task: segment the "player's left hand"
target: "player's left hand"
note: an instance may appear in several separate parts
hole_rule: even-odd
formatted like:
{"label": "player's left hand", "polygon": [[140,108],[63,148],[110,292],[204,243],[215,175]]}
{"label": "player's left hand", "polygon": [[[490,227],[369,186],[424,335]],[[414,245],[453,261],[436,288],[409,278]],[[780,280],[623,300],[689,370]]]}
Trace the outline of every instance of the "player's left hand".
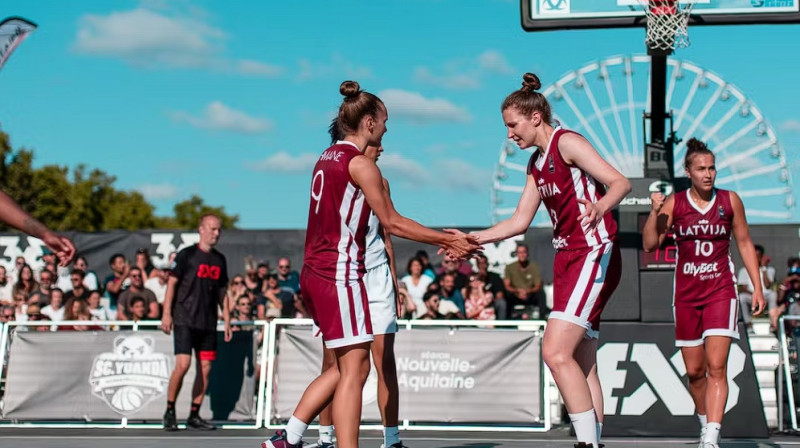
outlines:
{"label": "player's left hand", "polygon": [[42,236],[42,240],[47,247],[52,250],[57,257],[60,266],[64,267],[69,265],[74,257],[76,252],[76,248],[71,240],[65,236],[57,234],[53,232],[48,232]]}
{"label": "player's left hand", "polygon": [[226,343],[231,341],[232,339],[233,332],[231,326],[230,321],[226,321],[224,327],[224,340]]}
{"label": "player's left hand", "polygon": [[759,290],[752,294],[752,308],[751,308],[753,316],[757,316],[761,315],[764,311],[766,307],[766,303],[763,294],[763,292]]}

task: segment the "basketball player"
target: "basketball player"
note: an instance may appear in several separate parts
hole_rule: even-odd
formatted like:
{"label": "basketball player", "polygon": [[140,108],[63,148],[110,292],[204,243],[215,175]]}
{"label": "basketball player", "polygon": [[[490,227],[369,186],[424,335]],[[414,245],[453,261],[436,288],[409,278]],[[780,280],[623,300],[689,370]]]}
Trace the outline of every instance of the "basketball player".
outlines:
{"label": "basketball player", "polygon": [[184,378],[190,366],[193,350],[196,358],[196,369],[190,413],[186,423],[188,427],[200,430],[214,430],[217,426],[199,416],[199,411],[208,386],[211,364],[216,358],[218,307],[222,308],[224,323],[224,341],[229,342],[232,337],[230,322],[230,303],[226,298],[226,289],[228,278],[225,256],[215,249],[220,235],[221,223],[217,216],[208,213],[199,220],[199,242],[180,251],[171,266],[165,297],[161,328],[168,335],[174,330],[175,367],[168,383],[167,406],[163,419],[164,430],[173,431],[178,430],[175,405]]}
{"label": "basketball player", "polygon": [[364,259],[369,216],[371,210],[389,234],[439,246],[456,258],[464,257],[480,249],[473,236],[457,235],[431,230],[397,213],[383,184],[383,178],[374,161],[362,154],[368,146],[380,147],[389,114],[378,96],[361,90],[357,82],[345,81],[340,87],[340,92],[345,98],[338,112],[339,133],[345,137],[323,152],[314,168],[311,185],[311,199],[301,282],[304,302],[315,323],[320,329],[327,348],[333,349],[338,369],[328,369],[309,385],[284,430],[262,444],[263,448],[292,448],[302,446],[301,438],[309,423],[332,399],[334,424],[339,448],[357,448],[361,411],[362,389],[369,372],[369,352],[373,334],[364,277],[366,270]]}
{"label": "basketball player", "polygon": [[603,309],[619,282],[621,274],[621,258],[617,238],[617,224],[609,213],[631,189],[628,180],[604,160],[583,136],[559,127],[553,128],[550,104],[538,90],[542,85],[535,74],[525,73],[522,88],[512,93],[504,100],[501,110],[509,138],[514,140],[521,149],[537,147],[528,164],[526,183],[514,214],[508,219],[475,234],[482,244],[500,241],[526,232],[541,202],[545,205],[554,226],[553,243],[556,252],[554,266],[554,303],[544,335],[542,355],[551,371],[564,399],[580,447],[597,447],[603,420],[603,401],[596,363],[596,356],[600,317]]}
{"label": "basketball player", "polygon": [[643,249],[649,253],[661,245],[668,230],[673,229],[678,253],[675,274],[674,307],[676,346],[680,347],[689,380],[689,390],[694,401],[701,426],[700,448],[718,448],[720,427],[728,395],[727,362],[732,338],[738,339],[737,317],[738,307],[735,272],[730,255],[730,239],[734,237],[748,273],[754,284],[752,311],[755,316],[763,312],[765,303],[762,291],[756,252],[750,237],[742,201],[735,192],[714,188],[716,174],[715,157],[705,144],[694,138],[688,141],[684,164],[687,176],[691,181],[691,188],[666,198],[660,193],[651,193],[652,208],[643,232]]}
{"label": "basketball player", "polygon": [[9,196],[0,190],[0,220],[8,225],[39,239],[56,255],[60,266],[68,266],[76,252],[76,248],[71,240],[65,236],[57,234],[35,219],[25,211]]}

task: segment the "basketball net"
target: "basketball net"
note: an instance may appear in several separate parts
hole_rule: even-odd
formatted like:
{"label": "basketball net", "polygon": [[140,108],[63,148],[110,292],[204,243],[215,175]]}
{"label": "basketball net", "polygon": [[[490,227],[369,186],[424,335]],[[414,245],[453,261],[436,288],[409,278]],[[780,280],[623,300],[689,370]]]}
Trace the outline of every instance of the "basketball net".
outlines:
{"label": "basketball net", "polygon": [[688,47],[690,43],[688,32],[688,24],[691,11],[694,5],[693,1],[687,1],[683,3],[679,0],[639,0],[644,9],[647,21],[647,28],[645,41],[649,49],[667,50]]}

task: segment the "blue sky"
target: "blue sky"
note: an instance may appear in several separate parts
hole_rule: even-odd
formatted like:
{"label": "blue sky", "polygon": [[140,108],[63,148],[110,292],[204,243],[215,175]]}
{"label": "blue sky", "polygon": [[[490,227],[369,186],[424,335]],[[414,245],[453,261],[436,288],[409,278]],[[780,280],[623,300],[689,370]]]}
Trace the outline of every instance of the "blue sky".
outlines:
{"label": "blue sky", "polygon": [[[311,167],[328,142],[327,125],[341,100],[337,87],[344,79],[353,79],[385,100],[390,116],[381,165],[391,185],[398,211],[430,226],[482,226],[490,224],[493,206],[489,192],[505,135],[498,107],[505,96],[519,86],[523,71],[537,72],[545,86],[589,63],[617,55],[643,54],[643,29],[525,33],[520,26],[518,1],[490,0],[348,0],[304,2],[206,1],[4,0],[0,16],[20,15],[36,22],[40,28],[18,48],[0,73],[0,122],[15,146],[35,149],[37,167],[46,164],[95,166],[117,177],[118,188],[141,190],[161,214],[170,214],[172,205],[194,193],[241,216],[240,227],[258,229],[305,228]],[[790,57],[800,36],[799,25],[696,27],[691,29],[692,46],[675,55],[713,73],[742,92],[774,131],[796,178],[800,138],[800,93],[795,80],[799,62]],[[776,172],[736,180],[736,189],[773,190]],[[770,163],[764,152],[736,162],[736,166],[751,167]],[[522,179],[511,174],[502,182],[521,185]],[[552,104],[557,114],[568,107],[561,102]],[[775,219],[752,216],[749,220],[771,222]],[[514,206],[514,197],[504,199],[502,206]],[[799,222],[797,211],[792,209],[790,221]]]}

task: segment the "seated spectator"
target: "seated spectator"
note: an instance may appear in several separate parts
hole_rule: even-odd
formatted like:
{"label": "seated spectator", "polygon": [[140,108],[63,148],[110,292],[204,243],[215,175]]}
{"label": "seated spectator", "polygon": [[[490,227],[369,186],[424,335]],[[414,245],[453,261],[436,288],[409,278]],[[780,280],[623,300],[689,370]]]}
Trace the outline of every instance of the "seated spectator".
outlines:
{"label": "seated spectator", "polygon": [[434,320],[442,320],[447,317],[439,312],[440,298],[439,293],[435,291],[429,291],[424,294],[423,300],[426,307],[425,312],[417,319]]}
{"label": "seated spectator", "polygon": [[466,319],[485,320],[495,320],[494,298],[491,292],[485,289],[485,283],[477,274],[473,274],[470,278],[470,282],[468,286],[464,288],[463,295],[465,303],[466,315]]}
{"label": "seated spectator", "polygon": [[488,270],[489,264],[488,258],[483,254],[478,254],[476,262],[477,270],[475,275],[484,282],[484,288],[493,295],[493,306],[495,311],[496,319],[507,319],[507,303],[505,299],[505,289],[502,277],[498,274]]}
{"label": "seated spectator", "polygon": [[[442,261],[442,268],[439,274],[434,278],[434,283],[441,285],[443,276],[450,273],[453,276],[455,289],[460,290],[464,288],[468,282],[468,276],[461,271],[461,266],[462,264],[460,260],[455,260],[445,254]],[[467,271],[471,273],[472,269],[470,265]]]}
{"label": "seated spectator", "polygon": [[447,315],[449,310],[449,306],[446,302],[450,302],[455,305],[456,313],[460,319],[466,316],[465,302],[461,290],[456,288],[455,283],[455,275],[452,273],[445,273],[441,278],[439,285],[440,299],[441,297],[440,309],[443,314]]}
{"label": "seated spectator", "polygon": [[34,292],[30,294],[29,298],[35,298],[38,303],[42,304],[42,306],[48,305],[51,301],[50,296],[53,286],[53,281],[55,277],[49,270],[44,270],[39,274],[40,278],[39,287]]}
{"label": "seated spectator", "polygon": [[506,299],[511,310],[517,309],[518,305],[526,309],[522,313],[512,312],[510,318],[519,318],[521,314],[528,314],[527,308],[533,308],[532,319],[546,319],[548,314],[545,296],[542,292],[542,280],[538,264],[528,259],[528,249],[526,245],[520,244],[516,248],[517,261],[507,265],[505,269],[505,288],[508,294]]}
{"label": "seated spectator", "polygon": [[88,299],[89,291],[84,285],[85,273],[78,269],[73,269],[70,275],[71,287],[69,291],[65,293],[64,297],[67,302],[71,299],[76,298],[84,301]]}
{"label": "seated spectator", "polygon": [[153,319],[158,319],[160,314],[159,305],[154,293],[144,287],[143,273],[140,267],[132,267],[129,271],[130,286],[122,292],[119,296],[117,308],[117,320],[132,320],[133,316],[130,306],[130,302],[133,297],[140,297],[145,300],[146,318]]}
{"label": "seated spectator", "polygon": [[89,311],[95,320],[107,321],[114,320],[115,316],[111,311],[104,307],[101,301],[101,293],[96,290],[92,290],[88,296],[87,303]]}
{"label": "seated spectator", "polygon": [[15,309],[13,305],[4,305],[0,307],[0,323],[10,322],[16,320],[16,316]]}
{"label": "seated spectator", "polygon": [[[235,310],[236,304],[238,297],[249,292],[244,283],[244,277],[240,275],[236,275],[232,277],[226,290],[226,300],[228,303],[230,310]],[[222,312],[220,309],[219,314],[221,318]]]}
{"label": "seated spectator", "polygon": [[78,256],[75,260],[73,266],[74,269],[79,269],[85,273],[84,282],[85,287],[90,291],[100,290],[100,286],[97,275],[94,271],[89,270],[88,262],[84,256]]}
{"label": "seated spectator", "polygon": [[4,266],[0,266],[0,303],[4,302],[8,304],[13,303],[13,291],[14,283],[8,278],[6,269]]}
{"label": "seated spectator", "polygon": [[266,262],[260,262],[257,267],[257,274],[258,278],[265,282],[267,277],[271,272],[269,264]]}
{"label": "seated spectator", "polygon": [[[41,308],[39,312],[49,317],[50,320],[56,322],[64,320],[65,309],[63,305],[63,293],[60,289],[56,288],[50,291],[50,304]],[[42,274],[49,273],[48,271],[43,271]],[[43,302],[39,301],[40,305]]]}
{"label": "seated spectator", "polygon": [[432,277],[423,274],[424,264],[421,258],[416,257],[409,260],[407,266],[407,275],[403,276],[400,281],[406,288],[410,300],[404,305],[408,313],[413,313],[412,317],[418,318],[427,312],[423,298],[429,287],[433,281]]}
{"label": "seated spectator", "polygon": [[15,311],[16,319],[14,320],[21,321],[26,321],[27,317],[26,313],[28,304],[27,303],[27,297],[24,292],[19,291],[14,295],[13,304]]}
{"label": "seated spectator", "polygon": [[89,310],[87,302],[84,300],[73,298],[66,302],[64,316],[64,321],[87,321],[87,325],[63,325],[58,327],[58,330],[63,331],[99,331],[104,329],[100,326],[88,323],[93,317]]}
{"label": "seated spectator", "polygon": [[[244,294],[237,299],[236,306],[231,313],[231,321],[250,321],[254,320],[253,306],[253,302],[249,294]],[[252,325],[232,325],[232,331],[252,331],[255,327]]]}
{"label": "seated spectator", "polygon": [[[254,260],[250,259],[245,263],[244,287],[252,294],[255,299],[265,294],[266,282],[259,277],[257,267]],[[232,298],[234,298],[238,298],[238,294]]]}
{"label": "seated spectator", "polygon": [[167,287],[167,283],[169,276],[169,271],[165,266],[160,266],[152,271],[150,277],[144,283],[145,289],[152,291],[159,305],[162,305],[164,301]]}
{"label": "seated spectator", "polygon": [[[414,311],[416,310],[416,306],[413,301],[410,297],[407,289],[404,283],[400,282],[398,289],[398,294],[400,301],[400,309],[398,309],[398,319],[414,319]],[[410,310],[409,303],[412,307]],[[424,300],[423,303],[424,306]]]}
{"label": "seated spectator", "polygon": [[51,326],[47,323],[51,320],[49,317],[41,312],[41,306],[37,303],[33,303],[28,305],[26,313],[26,321],[34,323],[40,322],[44,325],[31,325],[26,327],[26,331],[51,331]]}
{"label": "seated spectator", "polygon": [[787,262],[788,266],[787,275],[778,289],[778,303],[779,315],[785,314],[794,315],[800,315],[800,258],[792,257]]}
{"label": "seated spectator", "polygon": [[26,298],[39,289],[39,283],[34,279],[33,270],[28,264],[23,264],[18,273],[17,281],[15,283],[12,289],[15,296],[18,292],[23,292]]}
{"label": "seated spectator", "polygon": [[103,282],[103,286],[107,297],[110,309],[116,311],[119,295],[129,286],[130,282],[129,276],[130,270],[130,266],[123,254],[115,253],[109,259],[109,263],[112,273],[105,278]]}
{"label": "seated spectator", "polygon": [[276,275],[270,275],[267,277],[266,292],[261,303],[265,310],[265,314],[271,308],[278,308],[282,311],[280,317],[287,318],[295,318],[298,311],[298,299],[297,294],[293,293],[290,288],[280,286],[279,280]]}
{"label": "seated spectator", "polygon": [[133,295],[129,300],[130,321],[137,322],[149,319],[148,318],[149,311],[148,303],[147,305],[148,300],[141,296],[137,295]]}
{"label": "seated spectator", "polygon": [[145,281],[149,279],[155,267],[152,262],[151,257],[147,248],[138,248],[135,254],[134,262],[134,266],[141,269],[143,280]]}
{"label": "seated spectator", "polygon": [[[760,245],[755,245],[755,249],[761,277],[762,287],[762,291],[769,311],[770,325],[770,331],[774,332],[777,327],[777,322],[779,315],[776,292],[771,289],[775,281],[775,268],[769,265],[769,257],[765,256],[764,248]],[[742,317],[749,332],[752,333],[752,317],[751,313],[753,285],[744,267],[740,269],[737,278],[737,286]]]}
{"label": "seated spectator", "polygon": [[420,261],[423,267],[422,270],[422,274],[428,277],[432,280],[436,278],[436,274],[433,266],[430,262],[430,259],[427,252],[424,250],[418,250],[414,257]]}

